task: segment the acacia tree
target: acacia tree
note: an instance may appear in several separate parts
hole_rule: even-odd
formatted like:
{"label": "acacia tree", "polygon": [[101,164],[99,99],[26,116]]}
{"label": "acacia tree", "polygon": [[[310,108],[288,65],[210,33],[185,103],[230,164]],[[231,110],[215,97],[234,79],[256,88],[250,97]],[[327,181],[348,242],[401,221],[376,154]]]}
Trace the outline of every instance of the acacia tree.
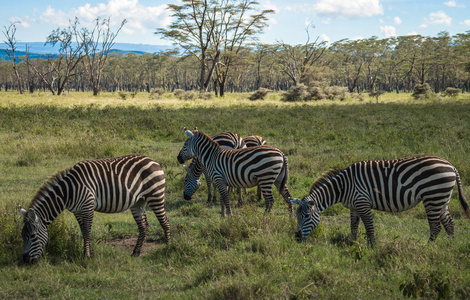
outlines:
{"label": "acacia tree", "polygon": [[4,30],[3,33],[5,37],[4,43],[7,45],[7,48],[5,49],[4,50],[8,56],[12,64],[12,67],[17,81],[18,87],[20,94],[23,94],[23,89],[21,81],[20,75],[17,68],[17,57],[15,53],[16,47],[16,40],[15,36],[16,32],[16,21],[15,23],[11,23],[8,27],[4,26]]}
{"label": "acacia tree", "polygon": [[[221,95],[223,95],[226,80],[236,56],[246,41],[252,38],[266,26],[266,15],[274,11],[266,10],[247,16],[259,2],[246,0],[225,0],[221,1],[213,0],[182,0],[182,5],[171,4],[167,7],[172,12],[173,22],[168,28],[158,28],[155,33],[179,46],[192,55],[198,58],[200,64],[199,75],[199,90],[206,92],[214,71],[217,65],[217,80]],[[219,61],[220,54],[224,55]]]}
{"label": "acacia tree", "polygon": [[216,66],[216,80],[218,85],[220,96],[224,95],[225,86],[231,67],[235,64],[239,62],[239,53],[245,49],[244,44],[248,41],[254,41],[257,34],[261,33],[267,25],[267,15],[275,12],[272,10],[256,11],[255,6],[259,4],[257,1],[244,0],[236,1],[229,0],[219,1],[220,5],[219,11],[216,15],[216,27],[213,31],[212,46],[215,51],[216,55],[220,55],[220,59]]}
{"label": "acacia tree", "polygon": [[294,85],[298,85],[299,83],[308,84],[308,73],[312,68],[320,59],[326,50],[325,41],[319,41],[319,36],[312,43],[310,39],[309,25],[306,29],[307,37],[306,43],[292,46],[283,42],[278,43],[274,53],[278,60],[280,69],[292,80]]}
{"label": "acacia tree", "polygon": [[84,56],[83,63],[84,69],[88,76],[90,84],[92,88],[94,97],[99,94],[103,70],[110,51],[114,44],[114,41],[120,31],[127,21],[126,19],[123,20],[116,32],[112,32],[110,26],[110,18],[104,19],[96,18],[94,27],[91,31],[87,28],[75,29],[74,34],[83,47]]}

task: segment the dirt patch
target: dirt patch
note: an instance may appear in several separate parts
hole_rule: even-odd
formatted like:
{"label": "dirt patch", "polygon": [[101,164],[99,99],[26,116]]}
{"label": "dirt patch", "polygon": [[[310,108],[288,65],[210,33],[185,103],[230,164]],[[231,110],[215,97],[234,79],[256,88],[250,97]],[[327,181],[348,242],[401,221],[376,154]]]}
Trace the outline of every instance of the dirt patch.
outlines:
{"label": "dirt patch", "polygon": [[[137,241],[137,238],[133,237],[130,238],[117,239],[113,239],[105,243],[114,246],[121,247],[127,250],[130,254],[133,252],[135,245]],[[147,254],[149,250],[150,250],[154,249],[160,245],[155,241],[145,241],[141,249],[141,256]]]}

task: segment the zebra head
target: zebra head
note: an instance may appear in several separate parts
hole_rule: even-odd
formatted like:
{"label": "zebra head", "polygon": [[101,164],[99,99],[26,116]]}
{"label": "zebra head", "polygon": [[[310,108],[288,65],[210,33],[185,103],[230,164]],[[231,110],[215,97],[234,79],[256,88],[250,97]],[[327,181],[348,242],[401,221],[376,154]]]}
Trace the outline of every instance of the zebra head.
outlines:
{"label": "zebra head", "polygon": [[37,262],[44,248],[48,238],[47,227],[43,222],[36,212],[32,207],[27,211],[20,207],[20,212],[23,217],[24,223],[22,231],[23,244],[23,261],[27,263],[33,263]]}
{"label": "zebra head", "polygon": [[195,157],[195,154],[193,150],[193,141],[195,137],[195,133],[198,133],[197,128],[193,131],[188,130],[185,126],[184,130],[188,138],[185,142],[177,157],[179,163],[182,164],[186,161],[190,159]]}
{"label": "zebra head", "polygon": [[309,195],[302,200],[298,199],[292,199],[291,202],[299,205],[296,212],[298,224],[297,225],[296,237],[298,241],[306,240],[311,233],[319,224],[320,220],[320,216],[318,208],[317,201]]}
{"label": "zebra head", "polygon": [[183,166],[187,173],[184,180],[184,195],[183,195],[185,200],[191,200],[193,195],[200,186],[201,182],[199,178],[202,172],[202,168],[198,167],[198,163],[195,158],[189,167],[188,168],[185,164]]}

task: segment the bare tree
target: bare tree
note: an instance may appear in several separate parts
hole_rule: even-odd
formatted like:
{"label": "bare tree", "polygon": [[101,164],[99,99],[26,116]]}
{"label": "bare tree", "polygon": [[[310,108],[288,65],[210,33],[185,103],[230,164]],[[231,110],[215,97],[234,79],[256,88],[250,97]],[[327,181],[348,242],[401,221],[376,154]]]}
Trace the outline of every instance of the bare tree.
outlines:
{"label": "bare tree", "polygon": [[17,68],[17,58],[15,54],[16,46],[16,36],[15,38],[16,30],[16,22],[13,23],[11,23],[8,27],[4,26],[4,30],[3,33],[5,37],[4,43],[6,44],[8,48],[4,49],[10,60],[11,61],[14,73],[17,80],[18,88],[20,92],[20,94],[23,94],[23,89],[21,80],[20,75]]}
{"label": "bare tree", "polygon": [[70,79],[72,77],[77,75],[76,68],[79,63],[83,58],[83,45],[75,40],[73,40],[75,31],[77,30],[78,22],[78,18],[73,21],[70,21],[70,25],[66,28],[59,28],[55,30],[47,37],[46,44],[58,45],[59,49],[59,55],[46,55],[46,64],[44,65],[42,61],[36,60],[34,64],[28,62],[34,72],[54,95],[61,95]]}
{"label": "bare tree", "polygon": [[91,30],[84,28],[75,31],[75,35],[83,47],[84,54],[83,65],[88,76],[93,92],[94,96],[99,95],[102,76],[102,72],[108,57],[108,55],[114,44],[114,41],[120,31],[127,21],[126,19],[123,20],[116,32],[112,32],[110,26],[110,18],[104,19],[96,18],[94,28]]}

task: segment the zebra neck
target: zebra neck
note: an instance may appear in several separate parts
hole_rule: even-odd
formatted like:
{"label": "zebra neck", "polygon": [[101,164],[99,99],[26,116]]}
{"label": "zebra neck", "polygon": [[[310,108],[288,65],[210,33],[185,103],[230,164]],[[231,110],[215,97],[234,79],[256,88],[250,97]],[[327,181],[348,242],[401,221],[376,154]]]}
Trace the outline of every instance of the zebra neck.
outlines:
{"label": "zebra neck", "polygon": [[37,214],[46,226],[47,226],[58,217],[59,214],[62,213],[65,208],[64,198],[58,185],[52,185],[48,187],[43,187],[37,194],[33,200],[30,208],[34,208]]}
{"label": "zebra neck", "polygon": [[200,161],[204,166],[208,166],[209,162],[220,152],[220,147],[215,143],[206,143],[204,144],[205,148],[200,147],[197,150],[196,154],[198,157]]}
{"label": "zebra neck", "polygon": [[337,203],[342,202],[344,193],[344,186],[342,178],[337,176],[333,178],[326,183],[319,187],[315,189],[312,193],[316,194],[317,203],[318,203],[319,212],[320,212]]}

